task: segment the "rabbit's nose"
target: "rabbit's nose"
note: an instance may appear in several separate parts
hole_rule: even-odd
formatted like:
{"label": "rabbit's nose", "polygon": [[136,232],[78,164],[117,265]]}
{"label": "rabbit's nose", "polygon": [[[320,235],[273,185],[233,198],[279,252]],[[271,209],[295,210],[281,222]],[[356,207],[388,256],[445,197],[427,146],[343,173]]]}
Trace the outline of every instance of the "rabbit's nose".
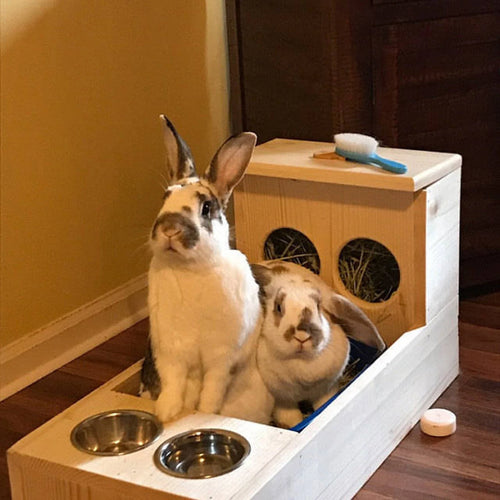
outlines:
{"label": "rabbit's nose", "polygon": [[182,230],[177,227],[165,227],[167,228],[162,228],[162,233],[168,238],[172,238],[180,234]]}
{"label": "rabbit's nose", "polygon": [[295,339],[301,343],[304,343],[311,339],[311,337],[309,333],[305,331],[301,330],[296,330],[296,332],[294,336]]}

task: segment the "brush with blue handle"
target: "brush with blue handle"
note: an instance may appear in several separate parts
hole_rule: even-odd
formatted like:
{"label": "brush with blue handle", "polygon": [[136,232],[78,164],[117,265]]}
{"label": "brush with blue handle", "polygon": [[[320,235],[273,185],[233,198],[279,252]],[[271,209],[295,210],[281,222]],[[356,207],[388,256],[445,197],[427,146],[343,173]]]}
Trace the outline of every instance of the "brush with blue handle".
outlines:
{"label": "brush with blue handle", "polygon": [[334,140],[336,145],[335,149],[335,153],[349,160],[365,164],[369,164],[379,166],[384,169],[397,174],[403,174],[407,172],[407,167],[403,164],[378,156],[376,152],[378,144],[377,140],[372,137],[360,134],[350,133],[343,133],[334,135]]}

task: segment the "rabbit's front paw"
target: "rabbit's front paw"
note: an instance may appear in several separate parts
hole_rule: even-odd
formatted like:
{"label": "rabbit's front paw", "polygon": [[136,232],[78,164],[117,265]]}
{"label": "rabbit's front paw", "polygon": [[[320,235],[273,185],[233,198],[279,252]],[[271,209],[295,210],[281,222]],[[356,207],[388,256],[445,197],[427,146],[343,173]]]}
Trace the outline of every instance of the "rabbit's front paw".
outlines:
{"label": "rabbit's front paw", "polygon": [[275,407],[273,414],[273,418],[275,422],[279,427],[288,428],[294,427],[296,425],[301,422],[304,418],[301,411],[297,408],[289,407]]}
{"label": "rabbit's front paw", "polygon": [[183,407],[182,400],[174,398],[169,394],[163,391],[158,398],[156,402],[155,412],[158,417],[160,421],[164,422],[172,420],[182,411]]}
{"label": "rabbit's front paw", "polygon": [[201,391],[198,406],[198,410],[203,413],[215,414],[219,413],[222,406],[228,385],[230,380],[229,368],[224,365],[210,370],[205,373],[203,381],[203,387]]}
{"label": "rabbit's front paw", "polygon": [[221,407],[220,398],[208,398],[206,397],[201,399],[198,405],[198,410],[203,413],[214,414],[219,413]]}

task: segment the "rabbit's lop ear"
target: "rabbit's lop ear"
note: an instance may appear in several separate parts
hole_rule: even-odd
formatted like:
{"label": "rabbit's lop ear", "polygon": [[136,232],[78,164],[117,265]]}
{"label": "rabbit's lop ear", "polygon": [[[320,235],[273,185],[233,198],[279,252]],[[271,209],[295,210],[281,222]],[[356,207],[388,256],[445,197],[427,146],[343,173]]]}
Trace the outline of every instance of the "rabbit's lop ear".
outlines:
{"label": "rabbit's lop ear", "polygon": [[272,271],[268,267],[258,264],[250,264],[252,274],[259,287],[264,288],[270,284],[272,279]]}
{"label": "rabbit's lop ear", "polygon": [[184,178],[196,176],[196,173],[192,156],[190,149],[177,132],[170,120],[164,115],[159,115],[163,125],[164,142],[166,150],[166,156],[167,178],[169,185],[175,184],[179,180]]}
{"label": "rabbit's lop ear", "polygon": [[257,136],[250,132],[244,132],[228,139],[217,151],[205,173],[205,177],[214,187],[217,194],[225,206],[235,186],[239,183],[243,176],[250,160],[256,143]]}
{"label": "rabbit's lop ear", "polygon": [[258,264],[250,264],[252,274],[255,280],[259,287],[259,300],[262,306],[265,306],[266,298],[267,298],[266,291],[266,287],[271,284],[272,280],[272,274],[270,269],[262,265]]}
{"label": "rabbit's lop ear", "polygon": [[332,321],[339,324],[344,330],[347,336],[352,338],[381,351],[385,350],[385,344],[376,327],[362,310],[354,304],[342,296],[334,293],[332,293],[328,299],[324,301],[323,308],[329,315]]}

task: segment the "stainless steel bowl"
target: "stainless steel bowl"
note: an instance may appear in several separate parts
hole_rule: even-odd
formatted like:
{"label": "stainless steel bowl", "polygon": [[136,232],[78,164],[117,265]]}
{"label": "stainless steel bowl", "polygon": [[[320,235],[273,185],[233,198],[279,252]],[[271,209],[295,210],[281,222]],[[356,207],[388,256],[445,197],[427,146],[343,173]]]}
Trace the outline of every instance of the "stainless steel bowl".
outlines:
{"label": "stainless steel bowl", "polygon": [[236,433],[221,429],[199,429],[177,435],[169,439],[160,446],[155,453],[154,460],[158,468],[168,474],[178,477],[196,479],[213,477],[228,473],[240,466],[248,455],[251,449],[248,441],[242,436]]}
{"label": "stainless steel bowl", "polygon": [[71,431],[71,443],[80,450],[94,455],[107,456],[115,456],[127,454],[144,448],[152,443],[160,435],[162,428],[160,421],[151,413],[135,410],[116,410],[97,414],[82,421]]}

